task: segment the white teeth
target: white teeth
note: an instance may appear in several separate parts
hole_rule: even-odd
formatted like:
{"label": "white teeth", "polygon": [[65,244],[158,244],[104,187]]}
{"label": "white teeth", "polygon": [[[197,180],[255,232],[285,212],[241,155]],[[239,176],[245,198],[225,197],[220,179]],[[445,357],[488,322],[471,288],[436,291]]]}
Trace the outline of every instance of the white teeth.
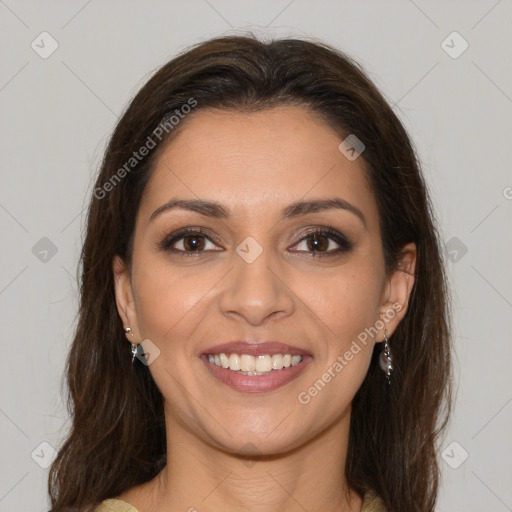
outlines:
{"label": "white teeth", "polygon": [[232,370],[235,371],[239,371],[240,369],[240,359],[238,355],[236,354],[231,354],[229,358],[229,363],[228,367]]}
{"label": "white teeth", "polygon": [[276,370],[281,370],[283,367],[283,356],[280,354],[274,354],[272,357],[272,368]]}
{"label": "white teeth", "polygon": [[260,355],[256,357],[255,361],[256,371],[259,372],[267,372],[271,371],[272,367],[272,359],[270,355]]}
{"label": "white teeth", "polygon": [[253,356],[242,354],[240,360],[240,370],[246,372],[251,371],[255,371],[256,369],[256,361],[254,357]]}
{"label": "white teeth", "polygon": [[217,366],[237,372],[244,375],[263,375],[269,373],[274,370],[278,370],[295,366],[299,364],[303,359],[302,355],[283,354],[278,354],[270,355],[266,354],[255,356],[244,354],[232,354],[228,355],[224,353],[218,354],[208,354],[208,360]]}
{"label": "white teeth", "polygon": [[229,366],[229,358],[223,353],[220,354],[220,358],[221,366],[224,368],[228,368]]}
{"label": "white teeth", "polygon": [[264,375],[269,372],[263,372],[253,371],[245,372],[239,371],[238,374],[245,375],[253,376],[258,375]]}
{"label": "white teeth", "polygon": [[302,357],[298,355],[293,355],[291,358],[291,366],[296,366],[301,361]]}

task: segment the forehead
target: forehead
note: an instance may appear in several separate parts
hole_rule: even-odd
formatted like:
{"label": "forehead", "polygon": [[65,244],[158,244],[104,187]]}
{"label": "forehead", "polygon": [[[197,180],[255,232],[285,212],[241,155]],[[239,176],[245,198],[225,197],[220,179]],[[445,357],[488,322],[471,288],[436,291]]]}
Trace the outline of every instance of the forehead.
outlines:
{"label": "forehead", "polygon": [[284,206],[294,200],[336,196],[355,204],[371,218],[377,215],[374,197],[367,180],[363,158],[350,161],[337,149],[343,138],[323,120],[306,108],[291,106],[282,106],[251,113],[228,110],[199,110],[191,115],[160,155],[142,198],[141,210],[146,216],[173,197],[211,199],[228,205],[230,210],[251,214],[268,209],[272,205]]}

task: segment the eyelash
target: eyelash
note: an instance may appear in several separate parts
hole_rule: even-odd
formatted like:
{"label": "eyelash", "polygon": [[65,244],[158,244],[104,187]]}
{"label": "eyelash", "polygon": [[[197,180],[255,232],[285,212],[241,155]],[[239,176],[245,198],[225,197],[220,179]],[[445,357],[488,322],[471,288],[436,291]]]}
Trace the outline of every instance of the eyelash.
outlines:
{"label": "eyelash", "polygon": [[[309,239],[315,235],[323,237],[332,240],[341,247],[327,252],[309,251],[292,251],[301,253],[304,252],[311,255],[312,258],[335,256],[350,251],[353,246],[352,242],[344,235],[330,228],[316,228],[308,232],[299,240],[293,245],[295,246],[304,241]],[[188,236],[195,235],[201,238],[204,238],[215,244],[214,240],[199,228],[184,228],[184,229],[166,236],[159,245],[160,250],[174,253],[184,257],[197,257],[208,251],[188,251],[172,248],[172,245]]]}

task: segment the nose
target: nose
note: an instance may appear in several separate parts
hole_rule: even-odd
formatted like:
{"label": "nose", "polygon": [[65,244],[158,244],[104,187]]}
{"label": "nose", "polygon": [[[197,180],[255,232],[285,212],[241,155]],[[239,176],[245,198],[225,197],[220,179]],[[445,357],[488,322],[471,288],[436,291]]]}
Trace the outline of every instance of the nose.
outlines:
{"label": "nose", "polygon": [[280,316],[287,316],[293,313],[295,305],[293,292],[286,280],[286,276],[270,250],[264,250],[255,261],[249,262],[245,260],[236,253],[233,256],[233,269],[228,275],[228,281],[220,299],[220,307],[223,314],[227,316],[243,318],[246,322],[253,326],[261,325],[270,317],[275,319]]}

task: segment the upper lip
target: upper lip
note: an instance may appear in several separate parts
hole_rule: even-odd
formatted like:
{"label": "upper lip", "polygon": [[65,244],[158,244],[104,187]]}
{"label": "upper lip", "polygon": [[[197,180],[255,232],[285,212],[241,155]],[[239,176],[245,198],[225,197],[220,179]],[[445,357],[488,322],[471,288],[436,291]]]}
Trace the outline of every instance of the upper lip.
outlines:
{"label": "upper lip", "polygon": [[234,341],[213,346],[208,348],[202,352],[203,355],[212,354],[218,354],[222,353],[229,354],[244,354],[256,356],[256,355],[275,354],[307,355],[311,355],[310,352],[302,348],[275,341]]}

